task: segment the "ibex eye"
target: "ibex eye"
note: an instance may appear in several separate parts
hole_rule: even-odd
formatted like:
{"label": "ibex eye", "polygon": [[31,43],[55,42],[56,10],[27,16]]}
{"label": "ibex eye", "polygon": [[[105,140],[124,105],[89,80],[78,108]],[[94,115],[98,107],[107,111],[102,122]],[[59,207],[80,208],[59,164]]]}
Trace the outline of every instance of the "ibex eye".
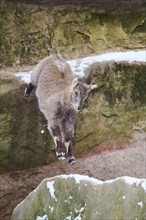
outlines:
{"label": "ibex eye", "polygon": [[78,92],[75,92],[75,95],[78,96]]}

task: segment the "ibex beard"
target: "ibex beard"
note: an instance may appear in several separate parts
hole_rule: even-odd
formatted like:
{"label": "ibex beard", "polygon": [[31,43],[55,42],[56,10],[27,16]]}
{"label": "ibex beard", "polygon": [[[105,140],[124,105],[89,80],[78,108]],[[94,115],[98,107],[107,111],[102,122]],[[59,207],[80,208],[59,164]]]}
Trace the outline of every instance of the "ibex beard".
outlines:
{"label": "ibex beard", "polygon": [[[24,94],[27,98],[35,86],[36,88],[36,94],[38,101],[40,111],[42,112],[47,120],[48,124],[48,129],[54,140],[55,145],[56,155],[59,160],[65,159],[65,155],[67,157],[70,164],[75,164],[75,158],[73,155],[73,149],[72,142],[74,134],[74,128],[77,115],[78,112],[81,111],[85,100],[91,90],[97,88],[97,85],[88,85],[81,80],[76,77],[73,77],[73,73],[69,64],[62,58],[58,55],[52,55],[45,58],[39,62],[33,70],[31,77],[31,82],[26,89]],[[63,145],[66,149],[66,154],[63,151]]]}

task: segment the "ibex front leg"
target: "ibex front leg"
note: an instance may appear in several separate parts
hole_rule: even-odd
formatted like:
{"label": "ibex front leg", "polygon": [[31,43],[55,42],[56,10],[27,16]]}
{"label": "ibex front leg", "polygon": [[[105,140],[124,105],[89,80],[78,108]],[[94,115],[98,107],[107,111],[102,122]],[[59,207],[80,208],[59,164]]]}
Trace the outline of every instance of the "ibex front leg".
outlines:
{"label": "ibex front leg", "polygon": [[68,161],[70,164],[74,164],[75,162],[75,157],[73,156],[72,149],[73,148],[72,144],[72,140],[66,140],[65,143],[66,150],[66,154],[68,159]]}
{"label": "ibex front leg", "polygon": [[54,140],[56,151],[56,155],[59,160],[63,160],[65,159],[63,151],[63,145],[61,133],[59,126],[55,126],[57,127],[52,127],[49,129],[52,136]]}
{"label": "ibex front leg", "polygon": [[65,124],[64,140],[64,142],[66,149],[66,155],[68,159],[68,161],[70,164],[74,164],[75,162],[75,157],[73,155],[73,148],[72,141],[74,133],[74,124],[70,124],[68,120]]}

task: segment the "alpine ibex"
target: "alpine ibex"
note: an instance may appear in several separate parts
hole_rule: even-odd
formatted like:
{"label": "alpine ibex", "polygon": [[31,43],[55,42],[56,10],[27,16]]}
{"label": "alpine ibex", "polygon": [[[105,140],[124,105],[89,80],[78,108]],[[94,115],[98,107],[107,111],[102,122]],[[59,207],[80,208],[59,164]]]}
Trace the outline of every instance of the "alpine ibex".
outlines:
{"label": "alpine ibex", "polygon": [[34,87],[36,87],[36,97],[37,95],[40,110],[44,115],[48,122],[48,129],[54,140],[56,149],[56,154],[59,160],[65,159],[63,151],[63,143],[66,148],[66,155],[70,164],[75,163],[75,159],[72,153],[72,140],[74,133],[74,126],[77,114],[82,108],[84,102],[87,97],[89,92],[93,89],[97,87],[96,85],[89,85],[85,84],[82,80],[78,79],[77,77],[73,78],[73,73],[69,64],[62,58],[58,55],[51,55],[45,58],[38,63],[34,69],[31,75],[31,82],[28,86],[25,91],[25,96],[29,95]]}

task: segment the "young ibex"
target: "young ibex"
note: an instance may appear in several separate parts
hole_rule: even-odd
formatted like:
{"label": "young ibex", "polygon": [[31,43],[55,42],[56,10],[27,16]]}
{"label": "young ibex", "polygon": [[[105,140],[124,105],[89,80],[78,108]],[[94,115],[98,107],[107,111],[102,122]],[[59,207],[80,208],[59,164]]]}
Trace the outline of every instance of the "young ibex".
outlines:
{"label": "young ibex", "polygon": [[70,164],[75,163],[75,159],[72,152],[72,141],[74,133],[74,126],[77,114],[82,108],[84,102],[87,97],[89,92],[93,89],[97,87],[96,85],[88,85],[84,83],[80,80],[77,77],[73,78],[73,73],[69,64],[63,59],[58,55],[52,55],[47,57],[40,61],[34,69],[31,75],[31,82],[28,86],[25,91],[25,96],[29,95],[34,87],[36,87],[36,97],[37,95],[40,110],[44,115],[48,122],[48,128],[54,140],[56,149],[56,154],[59,160],[65,159],[63,151],[63,143],[66,148],[66,155]]}

